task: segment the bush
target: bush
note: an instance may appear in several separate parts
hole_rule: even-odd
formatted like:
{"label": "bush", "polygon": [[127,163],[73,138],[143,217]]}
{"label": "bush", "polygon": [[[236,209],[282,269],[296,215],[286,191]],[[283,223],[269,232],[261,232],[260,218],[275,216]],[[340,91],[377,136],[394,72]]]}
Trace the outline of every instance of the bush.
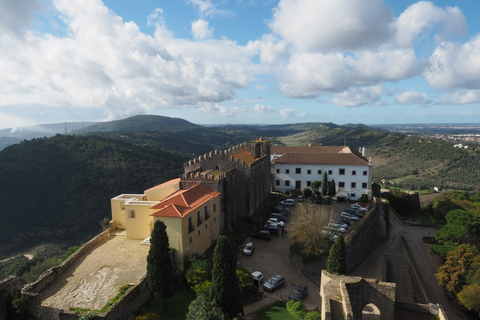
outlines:
{"label": "bush", "polygon": [[307,313],[306,313],[304,304],[300,301],[290,300],[286,303],[287,310],[294,316],[303,320]]}
{"label": "bush", "polygon": [[135,320],[158,320],[160,319],[158,315],[154,312],[150,312],[144,315],[137,316],[136,315]]}
{"label": "bush", "polygon": [[321,315],[315,312],[308,312],[304,318],[304,320],[321,320]]}

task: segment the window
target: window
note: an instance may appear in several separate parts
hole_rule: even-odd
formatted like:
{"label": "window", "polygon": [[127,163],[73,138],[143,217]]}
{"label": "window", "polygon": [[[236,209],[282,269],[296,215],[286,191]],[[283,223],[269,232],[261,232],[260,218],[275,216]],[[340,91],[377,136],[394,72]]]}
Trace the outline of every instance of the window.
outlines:
{"label": "window", "polygon": [[355,198],[356,196],[356,194],[355,193],[352,193],[351,192],[350,197]]}
{"label": "window", "polygon": [[276,180],[276,186],[280,186],[280,180]]}
{"label": "window", "polygon": [[367,188],[367,183],[362,183],[362,188],[365,189]]}
{"label": "window", "polygon": [[280,169],[276,169],[276,173],[279,174],[280,173]]}
{"label": "window", "polygon": [[296,174],[301,174],[301,168],[296,168],[295,171]]}
{"label": "window", "polygon": [[212,221],[216,222],[216,216],[214,216],[214,220]]}
{"label": "window", "polygon": [[339,175],[345,175],[345,169],[344,168],[340,168],[339,171]]}
{"label": "window", "polygon": [[289,174],[290,172],[289,168],[288,170],[287,168],[285,171],[286,174]]}
{"label": "window", "polygon": [[213,212],[216,212],[216,203],[214,203],[213,206]]}
{"label": "window", "polygon": [[120,202],[120,208],[121,210],[125,210],[124,202]]}
{"label": "window", "polygon": [[311,170],[307,170],[307,174],[311,174]]}
{"label": "window", "polygon": [[356,182],[351,182],[351,188],[356,188]]}
{"label": "window", "polygon": [[206,223],[205,226],[206,229],[208,229],[208,223]]}
{"label": "window", "polygon": [[290,186],[290,181],[288,180],[285,181],[285,186]]}
{"label": "window", "polygon": [[338,186],[340,187],[338,188],[344,188],[345,186],[345,182],[339,182]]}
{"label": "window", "polygon": [[356,175],[356,171],[354,169],[352,172],[352,175],[356,176],[354,175]]}
{"label": "window", "polygon": [[366,176],[367,175],[367,171],[363,171],[363,175]]}
{"label": "window", "polygon": [[191,216],[189,216],[188,219],[188,233],[189,233],[193,232],[194,228],[193,224],[193,220]]}
{"label": "window", "polygon": [[322,170],[317,170],[317,174],[319,175],[322,174]]}
{"label": "window", "polygon": [[208,207],[206,206],[205,205],[204,210],[205,220],[209,219],[210,216],[208,212]]}
{"label": "window", "polygon": [[202,219],[200,210],[198,210],[197,213],[197,226],[199,226],[203,223],[203,219]]}
{"label": "window", "polygon": [[131,218],[136,218],[136,215],[135,210],[128,210],[128,217]]}
{"label": "window", "polygon": [[191,244],[193,241],[193,239],[191,235],[189,238],[189,243]]}
{"label": "window", "polygon": [[198,234],[200,237],[201,231],[201,229],[198,229]]}
{"label": "window", "polygon": [[332,170],[328,170],[328,174],[331,175],[333,174],[333,171]]}
{"label": "window", "polygon": [[306,183],[308,188],[309,187],[311,186],[311,181],[307,181]]}

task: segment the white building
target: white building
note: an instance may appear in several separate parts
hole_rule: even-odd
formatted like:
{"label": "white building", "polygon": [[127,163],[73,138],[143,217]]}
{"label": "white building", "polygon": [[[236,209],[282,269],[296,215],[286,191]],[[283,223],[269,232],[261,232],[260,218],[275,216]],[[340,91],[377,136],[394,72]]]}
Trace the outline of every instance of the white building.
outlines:
{"label": "white building", "polygon": [[365,147],[359,152],[353,152],[349,147],[337,146],[272,146],[271,151],[272,177],[273,175],[272,187],[274,190],[282,192],[296,190],[302,190],[305,188],[311,188],[312,182],[317,181],[323,182],[324,173],[326,172],[328,181],[334,179],[336,190],[336,197],[351,200],[358,200],[363,194],[367,194],[370,200],[372,196],[371,190],[372,180],[372,165],[370,161],[365,158]]}

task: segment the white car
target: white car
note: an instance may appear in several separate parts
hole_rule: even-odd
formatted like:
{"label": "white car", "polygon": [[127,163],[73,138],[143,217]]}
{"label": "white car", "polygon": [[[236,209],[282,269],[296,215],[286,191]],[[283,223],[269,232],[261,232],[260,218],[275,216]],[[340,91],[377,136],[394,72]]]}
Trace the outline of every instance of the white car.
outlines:
{"label": "white car", "polygon": [[262,273],[258,271],[254,271],[252,274],[253,279],[259,282],[260,284],[263,280],[263,275]]}
{"label": "white car", "polygon": [[267,224],[270,223],[274,223],[278,225],[280,227],[285,227],[285,222],[282,221],[276,218],[270,218],[267,220]]}
{"label": "white car", "polygon": [[329,224],[328,226],[332,231],[336,231],[341,233],[345,233],[346,231],[346,229],[337,224]]}
{"label": "white car", "polygon": [[295,202],[294,199],[289,198],[287,199],[286,199],[280,202],[281,205],[286,206],[294,206]]}
{"label": "white car", "polygon": [[368,209],[360,205],[356,204],[353,204],[352,203],[351,208],[357,209],[356,210],[364,212],[368,211]]}
{"label": "white car", "polygon": [[346,212],[342,212],[340,216],[347,219],[356,221],[360,219],[357,216],[350,214]]}

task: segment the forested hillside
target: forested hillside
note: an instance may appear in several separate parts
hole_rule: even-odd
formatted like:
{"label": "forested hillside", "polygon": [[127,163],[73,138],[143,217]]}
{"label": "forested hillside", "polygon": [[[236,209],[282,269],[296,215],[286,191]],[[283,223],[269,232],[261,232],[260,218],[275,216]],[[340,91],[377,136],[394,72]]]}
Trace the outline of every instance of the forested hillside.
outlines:
{"label": "forested hillside", "polygon": [[99,222],[105,218],[110,218],[110,198],[122,193],[140,193],[152,186],[178,176],[182,171],[182,165],[189,157],[170,151],[155,149],[147,149],[96,137],[79,137],[63,135],[58,135],[51,138],[35,139],[8,147],[0,152],[0,218],[2,222],[2,231],[0,235],[0,254],[4,255],[23,248],[44,242],[57,242],[71,244],[76,244],[89,238],[101,230]]}

